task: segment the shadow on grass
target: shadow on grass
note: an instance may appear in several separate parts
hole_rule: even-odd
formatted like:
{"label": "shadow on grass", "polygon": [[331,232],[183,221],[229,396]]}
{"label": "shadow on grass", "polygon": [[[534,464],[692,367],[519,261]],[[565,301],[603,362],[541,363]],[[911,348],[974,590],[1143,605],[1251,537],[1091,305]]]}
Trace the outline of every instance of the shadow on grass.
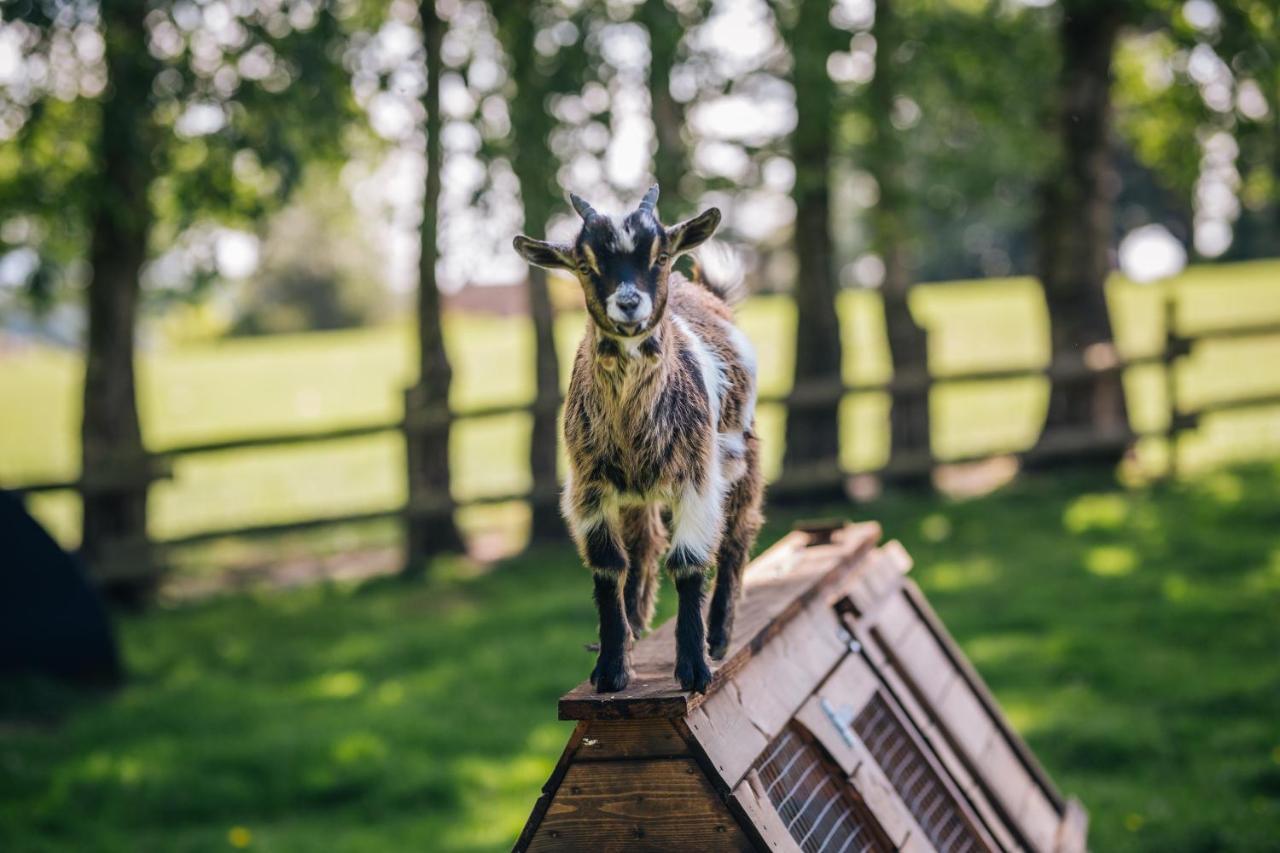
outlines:
{"label": "shadow on grass", "polygon": [[[509,847],[571,728],[555,720],[557,696],[587,675],[595,623],[586,574],[568,547],[539,549],[477,576],[462,563],[438,560],[426,582],[333,586],[242,596],[121,619],[121,633],[133,680],[108,698],[73,698],[58,690],[26,702],[25,722],[0,728],[0,849],[225,850],[235,843],[266,850],[501,850]],[[1096,480],[1028,479],[1001,493],[966,502],[890,496],[870,508],[835,507],[827,512],[874,517],[916,557],[916,578],[1058,782],[1083,798],[1093,815],[1093,850],[1275,850],[1280,828],[1280,468],[1228,471],[1166,489],[1128,493]],[[779,514],[761,540],[771,542],[791,521]],[[660,618],[670,614],[673,596],[666,588]]]}

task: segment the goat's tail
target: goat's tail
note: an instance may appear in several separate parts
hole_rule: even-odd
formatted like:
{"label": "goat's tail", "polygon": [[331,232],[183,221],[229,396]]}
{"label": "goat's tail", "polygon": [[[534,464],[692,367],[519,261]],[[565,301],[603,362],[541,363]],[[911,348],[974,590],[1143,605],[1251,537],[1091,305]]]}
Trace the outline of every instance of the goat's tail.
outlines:
{"label": "goat's tail", "polygon": [[745,282],[745,273],[740,255],[722,243],[713,242],[705,245],[699,250],[697,255],[691,256],[692,263],[691,280],[696,284],[705,288],[731,307],[735,306],[744,301],[748,294]]}

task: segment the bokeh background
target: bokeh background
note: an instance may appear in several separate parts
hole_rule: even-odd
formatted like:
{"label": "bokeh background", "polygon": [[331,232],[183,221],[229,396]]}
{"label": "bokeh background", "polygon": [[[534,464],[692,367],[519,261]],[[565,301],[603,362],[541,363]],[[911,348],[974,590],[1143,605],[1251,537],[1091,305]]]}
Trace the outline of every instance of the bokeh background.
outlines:
{"label": "bokeh background", "polygon": [[161,0],[5,0],[0,3],[0,480],[83,565],[111,609],[125,672],[108,691],[17,673],[0,674],[0,850],[500,850],[512,844],[570,729],[555,720],[555,698],[589,673],[595,610],[556,511],[558,406],[585,317],[576,281],[527,268],[509,247],[515,232],[568,239],[578,223],[564,196],[574,190],[602,210],[629,210],[654,180],[668,224],[715,204],[725,223],[701,260],[708,275],[746,283],[740,322],[761,355],[760,427],[773,497],[765,544],[802,516],[875,518],[916,557],[916,578],[1052,775],[1090,808],[1094,850],[1280,850],[1280,242],[1280,8],[1270,0]]}

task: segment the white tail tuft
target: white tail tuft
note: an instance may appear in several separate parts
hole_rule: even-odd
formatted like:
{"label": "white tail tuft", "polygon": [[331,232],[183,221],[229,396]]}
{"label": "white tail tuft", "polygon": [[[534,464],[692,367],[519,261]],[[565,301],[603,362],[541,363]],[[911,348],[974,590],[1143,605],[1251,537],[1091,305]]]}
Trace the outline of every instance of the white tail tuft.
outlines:
{"label": "white tail tuft", "polygon": [[693,280],[719,297],[728,305],[735,306],[744,301],[748,294],[745,282],[745,267],[740,253],[728,244],[717,240],[712,240],[702,246],[694,259]]}

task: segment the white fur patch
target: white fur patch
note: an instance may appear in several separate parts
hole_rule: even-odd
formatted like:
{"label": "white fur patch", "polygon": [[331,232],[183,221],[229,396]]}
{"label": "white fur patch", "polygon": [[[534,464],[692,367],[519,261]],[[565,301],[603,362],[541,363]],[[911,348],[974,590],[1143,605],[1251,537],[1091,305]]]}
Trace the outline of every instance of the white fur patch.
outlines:
{"label": "white fur patch", "polygon": [[618,249],[622,252],[632,252],[635,248],[635,235],[630,224],[625,218],[618,216],[611,216],[610,221],[616,240]]}
{"label": "white fur patch", "polygon": [[691,483],[686,485],[673,510],[672,525],[672,549],[680,549],[691,555],[695,562],[702,564],[710,563],[722,534],[724,501],[727,489],[721,470],[718,443],[713,450],[715,458],[709,467],[703,489],[698,492]]}
{"label": "white fur patch", "polygon": [[615,322],[624,324],[641,323],[647,323],[652,313],[652,298],[646,293],[639,290],[640,300],[634,315],[629,316],[618,307],[616,302],[617,290],[606,299],[606,315]]}
{"label": "white fur patch", "polygon": [[713,427],[718,425],[721,412],[721,406],[726,378],[724,367],[720,361],[694,332],[683,318],[673,314],[673,320],[685,338],[697,361],[704,386],[707,392]]}
{"label": "white fur patch", "polygon": [[758,365],[757,357],[753,346],[741,329],[731,323],[724,323],[729,338],[740,360],[750,376],[751,382],[743,412],[742,423],[749,428],[753,425],[757,398],[757,387]]}
{"label": "white fur patch", "polygon": [[742,431],[720,433],[718,437],[723,481],[728,485],[734,484],[744,476],[747,470],[746,459],[746,441]]}

